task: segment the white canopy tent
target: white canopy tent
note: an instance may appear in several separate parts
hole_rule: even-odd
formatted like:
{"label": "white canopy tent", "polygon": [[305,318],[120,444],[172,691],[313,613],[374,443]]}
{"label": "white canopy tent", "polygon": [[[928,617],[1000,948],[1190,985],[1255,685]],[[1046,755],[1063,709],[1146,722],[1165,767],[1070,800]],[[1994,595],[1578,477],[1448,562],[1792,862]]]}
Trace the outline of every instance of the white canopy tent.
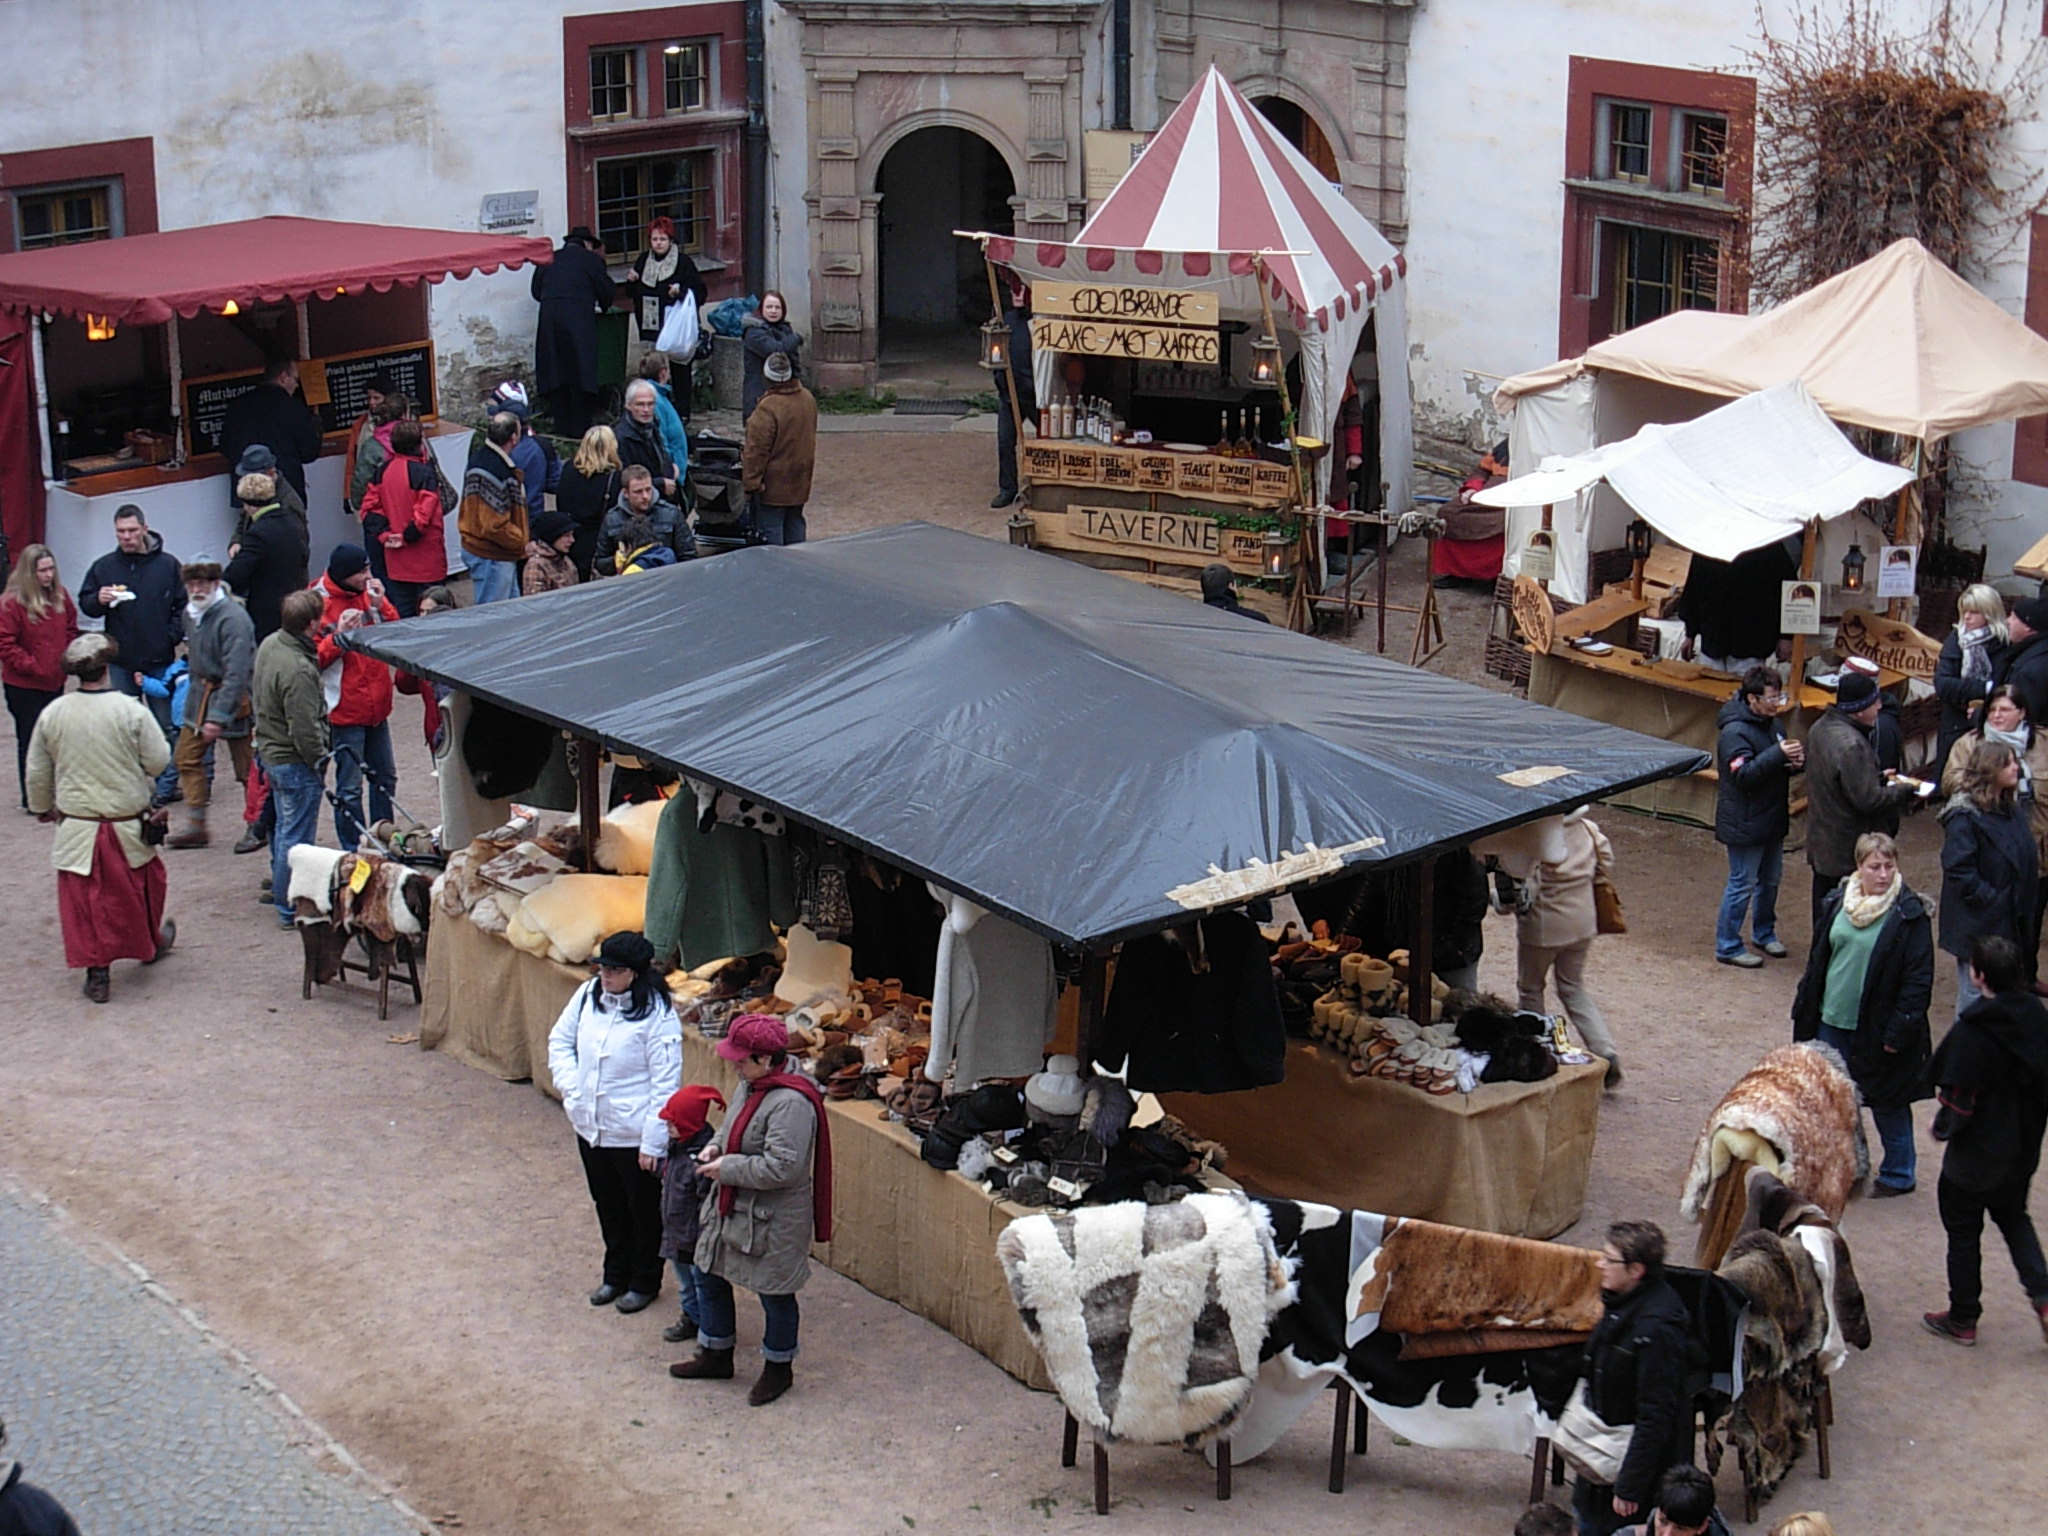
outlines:
{"label": "white canopy tent", "polygon": [[[1867,500],[1891,496],[1913,479],[1912,470],[1871,459],[1856,450],[1797,380],[1743,397],[1686,423],[1646,425],[1631,437],[1569,457],[1552,455],[1537,470],[1477,493],[1475,501],[1497,507],[1563,505],[1572,519],[1581,519],[1589,501],[1580,493],[1603,481],[1667,539],[1683,548],[1724,561],[1799,533],[1810,520],[1836,518]],[[1586,535],[1582,522],[1554,521],[1553,531]]]}
{"label": "white canopy tent", "polygon": [[[1403,256],[1212,65],[1196,89],[1182,101],[1073,242],[1032,242],[988,234],[979,235],[990,258],[1029,279],[1121,283],[1214,292],[1227,318],[1257,321],[1262,317],[1260,273],[1277,318],[1284,315],[1299,337],[1304,399],[1296,403],[1302,432],[1330,442],[1348,368],[1370,317],[1378,366],[1381,476],[1388,483],[1387,510],[1398,513],[1410,507],[1413,450]],[[1034,362],[1041,399],[1052,390],[1054,359],[1042,356]],[[1326,492],[1332,455],[1317,465],[1317,489]]]}

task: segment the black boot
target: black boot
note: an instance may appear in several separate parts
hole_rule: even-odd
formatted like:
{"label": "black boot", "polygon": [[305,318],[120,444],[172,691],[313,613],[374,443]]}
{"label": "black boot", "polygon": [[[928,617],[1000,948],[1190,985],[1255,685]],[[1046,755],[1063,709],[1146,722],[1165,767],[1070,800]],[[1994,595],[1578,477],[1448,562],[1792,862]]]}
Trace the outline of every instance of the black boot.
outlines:
{"label": "black boot", "polygon": [[669,1366],[669,1374],[677,1379],[694,1380],[731,1380],[734,1375],[733,1351],[730,1347],[719,1351],[700,1347],[690,1360],[674,1363]]}
{"label": "black boot", "polygon": [[750,1390],[747,1400],[750,1406],[764,1406],[776,1400],[789,1390],[793,1382],[793,1368],[790,1362],[765,1361],[761,1374]]}
{"label": "black boot", "polygon": [[88,967],[83,989],[84,993],[94,1004],[106,1004],[110,997],[110,967]]}

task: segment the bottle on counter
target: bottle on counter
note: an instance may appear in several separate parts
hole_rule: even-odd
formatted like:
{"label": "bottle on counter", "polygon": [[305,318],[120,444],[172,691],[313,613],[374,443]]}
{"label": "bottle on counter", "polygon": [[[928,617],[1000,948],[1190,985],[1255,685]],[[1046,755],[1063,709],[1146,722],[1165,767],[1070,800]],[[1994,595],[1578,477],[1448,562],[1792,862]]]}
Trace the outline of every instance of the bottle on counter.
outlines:
{"label": "bottle on counter", "polygon": [[1256,456],[1247,431],[1247,411],[1241,409],[1238,413],[1238,434],[1231,448],[1231,456],[1238,459],[1249,459]]}
{"label": "bottle on counter", "polygon": [[1220,419],[1220,437],[1210,451],[1215,455],[1228,457],[1232,451],[1232,442],[1229,429],[1229,412],[1223,411],[1219,413]]}

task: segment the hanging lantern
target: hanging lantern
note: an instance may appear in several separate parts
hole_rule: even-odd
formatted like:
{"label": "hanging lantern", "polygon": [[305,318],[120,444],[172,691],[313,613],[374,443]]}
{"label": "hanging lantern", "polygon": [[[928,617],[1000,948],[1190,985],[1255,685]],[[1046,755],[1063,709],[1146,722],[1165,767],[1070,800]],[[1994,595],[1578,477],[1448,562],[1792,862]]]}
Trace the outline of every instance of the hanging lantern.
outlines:
{"label": "hanging lantern", "polygon": [[1011,515],[1006,524],[1009,543],[1015,547],[1032,550],[1035,546],[1035,520],[1028,514],[1020,512]]}
{"label": "hanging lantern", "polygon": [[1250,380],[1257,385],[1273,385],[1280,379],[1282,366],[1281,347],[1272,335],[1266,333],[1250,343]]}
{"label": "hanging lantern", "polygon": [[1295,547],[1295,537],[1288,529],[1268,529],[1263,536],[1261,549],[1263,574],[1268,577],[1279,578],[1287,575],[1292,563]]}
{"label": "hanging lantern", "polygon": [[231,299],[220,309],[220,314],[224,316],[233,316],[240,313],[240,306],[235,300]]}
{"label": "hanging lantern", "polygon": [[1635,562],[1647,561],[1653,546],[1653,531],[1651,525],[1645,520],[1638,518],[1628,524],[1626,530],[1626,541],[1629,554]]}
{"label": "hanging lantern", "polygon": [[1864,589],[1866,558],[1859,543],[1853,543],[1843,557],[1841,575],[1841,588],[1847,592],[1860,592]]}
{"label": "hanging lantern", "polygon": [[102,342],[114,339],[117,334],[117,328],[111,316],[88,314],[85,317],[86,339],[91,342]]}
{"label": "hanging lantern", "polygon": [[991,371],[1002,371],[1010,366],[1010,334],[1008,325],[998,317],[991,317],[980,329],[980,366]]}

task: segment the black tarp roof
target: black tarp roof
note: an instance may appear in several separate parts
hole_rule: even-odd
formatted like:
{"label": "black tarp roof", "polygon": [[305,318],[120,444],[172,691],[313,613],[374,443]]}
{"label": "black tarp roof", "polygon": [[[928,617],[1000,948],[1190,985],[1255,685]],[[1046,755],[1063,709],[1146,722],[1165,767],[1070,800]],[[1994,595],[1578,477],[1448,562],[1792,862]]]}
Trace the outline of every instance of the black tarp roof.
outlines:
{"label": "black tarp roof", "polygon": [[[1245,895],[1210,876],[1296,856],[1284,885],[1306,884],[1347,867],[1398,862],[1706,763],[1699,752],[1207,608],[1127,579],[962,532],[916,523],[791,547],[757,547],[650,573],[358,631],[356,647],[414,672],[748,794],[1063,943],[1099,945],[1157,929]],[[1502,777],[1528,770],[1542,781],[1521,786]]]}

